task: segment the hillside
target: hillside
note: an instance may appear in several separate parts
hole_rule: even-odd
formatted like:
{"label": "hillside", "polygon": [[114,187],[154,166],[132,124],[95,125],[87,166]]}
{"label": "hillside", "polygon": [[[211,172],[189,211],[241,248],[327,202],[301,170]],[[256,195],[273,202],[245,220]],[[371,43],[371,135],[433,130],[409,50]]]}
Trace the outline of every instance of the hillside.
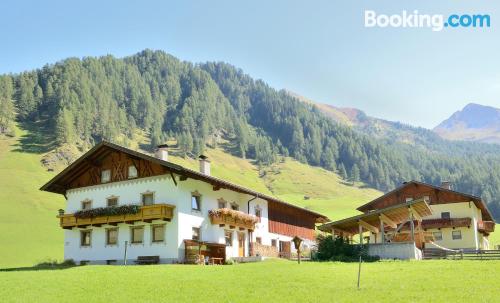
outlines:
{"label": "hillside", "polygon": [[[0,235],[2,246],[0,253],[0,267],[32,265],[37,262],[49,259],[62,259],[63,245],[63,231],[59,227],[56,217],[58,209],[64,207],[64,200],[62,196],[39,191],[38,188],[51,178],[56,172],[49,172],[41,165],[42,153],[31,153],[20,150],[23,145],[27,144],[26,138],[32,138],[29,132],[15,127],[16,137],[0,137],[0,230],[7,231]],[[270,167],[265,167],[260,171],[253,161],[245,160],[227,153],[218,147],[217,149],[207,149],[205,153],[212,159],[212,174],[231,181],[286,200],[297,205],[321,212],[333,219],[356,213],[355,207],[381,194],[379,191],[361,187],[359,183],[354,186],[345,183],[335,174],[320,168],[311,167],[289,158]],[[199,168],[197,160],[171,155],[170,161],[195,169]],[[305,194],[310,199],[304,199]]]}
{"label": "hillside", "polygon": [[452,140],[463,140],[490,143],[495,143],[500,144],[500,109],[471,103],[466,106],[461,110],[454,113],[451,117],[444,121],[434,128],[435,132],[444,138]]}

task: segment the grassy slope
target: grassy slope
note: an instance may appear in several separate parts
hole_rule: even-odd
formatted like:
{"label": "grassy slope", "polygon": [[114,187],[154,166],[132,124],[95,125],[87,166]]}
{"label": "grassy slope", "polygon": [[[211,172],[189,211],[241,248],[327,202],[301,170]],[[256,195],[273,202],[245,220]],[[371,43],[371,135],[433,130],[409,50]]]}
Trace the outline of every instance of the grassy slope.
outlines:
{"label": "grassy slope", "polygon": [[440,261],[419,262],[388,262],[366,263],[362,265],[361,290],[356,290],[356,282],[358,265],[354,263],[312,263],[306,262],[299,265],[291,261],[270,261],[258,263],[226,266],[166,265],[140,266],[88,266],[59,270],[0,272],[0,296],[3,302],[193,302],[393,302],[498,302],[500,291],[495,282],[500,268],[500,262],[492,261]]}
{"label": "grassy slope", "polygon": [[[64,206],[64,200],[61,196],[53,195],[39,191],[39,187],[51,178],[53,174],[45,171],[40,164],[40,155],[15,151],[18,147],[20,137],[0,140],[0,231],[0,241],[1,245],[0,254],[0,267],[5,264],[9,266],[27,264],[50,258],[55,259],[62,259],[63,232],[57,227],[56,210]],[[17,131],[18,135],[23,136],[25,132]]]}
{"label": "grassy slope", "polygon": [[[361,184],[352,185],[344,183],[337,174],[328,171],[321,168],[309,166],[289,158],[265,169],[260,177],[258,168],[249,161],[229,155],[218,149],[205,151],[211,160],[212,168],[212,174],[214,175],[277,197],[289,202],[324,214],[333,219],[337,219],[357,213],[355,207],[367,202],[381,194],[381,192],[373,189],[361,188]],[[171,156],[169,160],[176,163],[192,168],[197,169],[198,164],[196,160],[189,160]],[[306,195],[310,199],[304,199]]]}

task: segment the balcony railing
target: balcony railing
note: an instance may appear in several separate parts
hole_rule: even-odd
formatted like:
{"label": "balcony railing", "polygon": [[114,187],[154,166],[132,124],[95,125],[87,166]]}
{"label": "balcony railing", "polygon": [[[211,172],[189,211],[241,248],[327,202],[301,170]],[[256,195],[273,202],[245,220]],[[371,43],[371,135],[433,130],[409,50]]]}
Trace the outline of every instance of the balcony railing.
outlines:
{"label": "balcony railing", "polygon": [[489,233],[494,232],[495,228],[495,222],[491,221],[478,221],[478,231],[480,232]]}
{"label": "balcony railing", "polygon": [[126,223],[131,224],[134,222],[141,221],[150,223],[154,220],[159,220],[170,221],[173,217],[175,206],[167,204],[153,204],[155,205],[140,206],[138,213],[115,215],[104,215],[84,218],[77,216],[74,214],[61,214],[57,217],[60,219],[60,226],[65,229],[70,229],[76,227],[81,227],[94,226],[99,227],[105,224],[116,226],[119,223]]}
{"label": "balcony railing", "polygon": [[209,215],[212,224],[218,224],[222,226],[228,225],[233,228],[238,227],[241,231],[246,229],[251,230],[255,230],[255,225],[258,221],[258,217],[251,215],[238,211],[226,208],[220,208],[222,209],[217,209],[209,211]]}

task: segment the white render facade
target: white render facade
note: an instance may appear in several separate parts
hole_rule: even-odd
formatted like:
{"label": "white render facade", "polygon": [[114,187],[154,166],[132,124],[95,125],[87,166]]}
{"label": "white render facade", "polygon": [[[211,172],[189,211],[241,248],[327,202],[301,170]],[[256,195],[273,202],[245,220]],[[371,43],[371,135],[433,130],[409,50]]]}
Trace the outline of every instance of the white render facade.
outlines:
{"label": "white render facade", "polygon": [[[124,222],[112,225],[105,224],[96,226],[76,226],[64,230],[64,259],[71,259],[78,263],[105,264],[122,264],[125,260],[131,265],[140,256],[158,256],[161,263],[180,263],[185,261],[185,249],[184,240],[193,240],[193,228],[199,229],[199,241],[214,243],[225,244],[225,259],[250,256],[250,242],[273,247],[280,251],[280,242],[290,242],[293,237],[269,232],[268,211],[268,201],[260,197],[224,188],[215,190],[213,185],[204,181],[190,178],[180,182],[179,176],[171,174],[163,174],[155,176],[132,179],[69,189],[65,193],[67,200],[64,212],[69,215],[81,211],[85,202],[87,208],[93,208],[107,207],[109,198],[117,199],[117,206],[128,205],[143,205],[142,194],[153,195],[153,204],[166,204],[174,206],[172,219],[168,222],[163,220]],[[221,203],[225,203],[224,208],[235,208],[242,213],[256,215],[258,210],[260,218],[251,233],[249,230],[227,225],[212,224],[208,211],[222,208]],[[142,227],[141,241],[133,241],[132,229]],[[200,196],[200,211],[192,208],[192,194]],[[116,240],[109,244],[107,230],[117,230]],[[310,247],[315,243],[310,239],[304,239],[303,247]],[[153,227],[158,227],[156,237],[161,240],[153,241]],[[228,242],[227,233],[232,234],[232,240]],[[290,243],[291,251],[295,253],[294,244]]]}

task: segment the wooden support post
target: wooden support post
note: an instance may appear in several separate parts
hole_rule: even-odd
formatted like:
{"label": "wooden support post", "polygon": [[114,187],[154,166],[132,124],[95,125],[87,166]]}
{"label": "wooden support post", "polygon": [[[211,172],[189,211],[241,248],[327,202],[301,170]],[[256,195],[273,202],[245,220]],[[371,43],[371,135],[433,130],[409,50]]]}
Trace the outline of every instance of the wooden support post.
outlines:
{"label": "wooden support post", "polygon": [[411,239],[414,243],[415,242],[415,238],[414,231],[415,231],[414,224],[414,218],[413,211],[411,207],[409,207],[409,216],[411,231]]}
{"label": "wooden support post", "polygon": [[363,243],[363,227],[360,223],[359,225],[359,244],[362,245]]}
{"label": "wooden support post", "polygon": [[385,242],[385,236],[384,225],[384,221],[380,220],[380,229],[381,239],[381,243],[384,244]]}

